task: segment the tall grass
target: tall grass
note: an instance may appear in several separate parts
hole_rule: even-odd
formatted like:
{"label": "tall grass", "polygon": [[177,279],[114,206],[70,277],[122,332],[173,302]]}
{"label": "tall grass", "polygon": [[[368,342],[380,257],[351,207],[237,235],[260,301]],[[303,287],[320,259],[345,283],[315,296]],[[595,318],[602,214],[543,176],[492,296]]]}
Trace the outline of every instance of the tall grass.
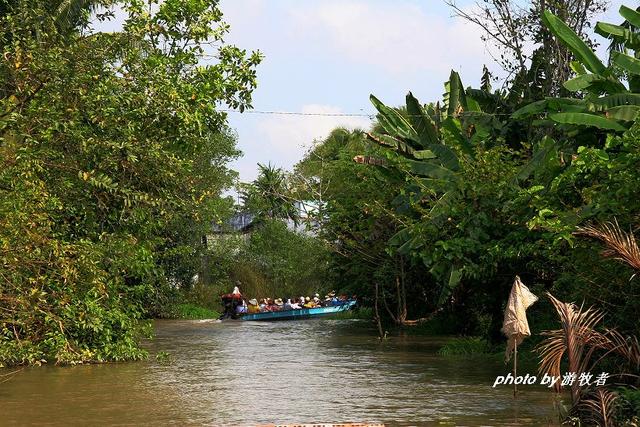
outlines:
{"label": "tall grass", "polygon": [[214,310],[189,303],[185,303],[181,304],[177,304],[175,312],[177,318],[182,319],[217,319],[220,315],[220,313]]}
{"label": "tall grass", "polygon": [[458,338],[454,338],[438,350],[438,354],[442,356],[474,355],[477,354],[486,354],[490,353],[491,347],[487,341],[479,337],[462,337]]}

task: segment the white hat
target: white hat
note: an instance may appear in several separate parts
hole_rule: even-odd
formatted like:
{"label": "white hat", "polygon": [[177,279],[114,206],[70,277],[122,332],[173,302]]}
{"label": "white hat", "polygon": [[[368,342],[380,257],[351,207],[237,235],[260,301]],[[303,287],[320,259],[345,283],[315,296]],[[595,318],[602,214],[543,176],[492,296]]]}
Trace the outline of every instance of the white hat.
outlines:
{"label": "white hat", "polygon": [[254,298],[250,300],[249,299],[249,304],[253,305],[257,305],[258,303],[258,301]]}

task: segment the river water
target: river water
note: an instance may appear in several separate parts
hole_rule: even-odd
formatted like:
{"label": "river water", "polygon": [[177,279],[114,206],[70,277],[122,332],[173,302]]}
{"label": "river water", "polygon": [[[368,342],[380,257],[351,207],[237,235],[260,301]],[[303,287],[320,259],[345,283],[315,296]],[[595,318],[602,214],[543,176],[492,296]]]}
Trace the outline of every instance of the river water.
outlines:
{"label": "river water", "polygon": [[[384,422],[388,425],[456,425],[479,426],[555,424],[554,394],[539,386],[521,386],[518,399],[514,399],[510,386],[492,387],[495,376],[508,373],[509,368],[493,357],[440,357],[436,352],[447,339],[418,336],[395,336],[379,343],[369,322],[350,320],[310,320],[267,323],[232,321],[220,323],[212,321],[156,321],[156,338],[148,343],[150,358],[145,362],[64,367],[37,367],[24,369],[0,385],[0,425],[225,425],[240,426],[276,423]],[[169,363],[160,363],[155,356],[159,352],[169,353]],[[522,371],[533,373],[532,367]]]}

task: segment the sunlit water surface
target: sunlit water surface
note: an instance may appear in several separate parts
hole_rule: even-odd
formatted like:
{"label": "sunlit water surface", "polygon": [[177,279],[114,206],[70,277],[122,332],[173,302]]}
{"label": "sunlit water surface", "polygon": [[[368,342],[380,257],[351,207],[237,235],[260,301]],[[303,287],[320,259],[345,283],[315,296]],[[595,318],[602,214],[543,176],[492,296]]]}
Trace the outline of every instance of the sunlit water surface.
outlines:
{"label": "sunlit water surface", "polygon": [[[311,320],[267,323],[231,321],[222,323],[211,321],[157,321],[156,338],[147,345],[151,354],[148,362],[80,366],[27,368],[0,385],[0,425],[249,425],[275,423],[383,422],[389,425],[462,425],[474,426],[521,425],[550,425],[556,420],[552,393],[538,386],[522,386],[518,399],[514,399],[509,386],[491,388],[495,377],[510,370],[499,359],[482,357],[440,357],[436,352],[447,339],[417,336],[391,337],[381,344],[369,322],[346,320]],[[170,364],[159,363],[155,356],[160,351],[170,353]]]}

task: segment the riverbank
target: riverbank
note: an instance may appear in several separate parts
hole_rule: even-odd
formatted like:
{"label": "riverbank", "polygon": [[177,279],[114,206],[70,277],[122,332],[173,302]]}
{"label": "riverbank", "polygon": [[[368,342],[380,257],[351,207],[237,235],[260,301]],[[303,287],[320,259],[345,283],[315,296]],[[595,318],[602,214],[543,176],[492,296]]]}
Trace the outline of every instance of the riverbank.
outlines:
{"label": "riverbank", "polygon": [[181,303],[174,306],[171,311],[175,315],[169,318],[177,319],[190,320],[218,319],[220,317],[220,313],[218,311],[205,307],[190,303]]}

